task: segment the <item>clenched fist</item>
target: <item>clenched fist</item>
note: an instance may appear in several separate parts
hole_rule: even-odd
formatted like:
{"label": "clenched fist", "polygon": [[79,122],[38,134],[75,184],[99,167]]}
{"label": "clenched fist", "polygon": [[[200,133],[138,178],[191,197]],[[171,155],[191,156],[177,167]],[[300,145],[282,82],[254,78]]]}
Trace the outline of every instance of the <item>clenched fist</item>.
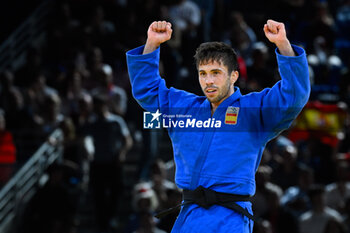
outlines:
{"label": "clenched fist", "polygon": [[163,43],[167,41],[171,38],[172,31],[171,27],[171,23],[164,21],[155,21],[149,26],[147,34],[148,35],[146,44],[143,53],[144,54],[152,52],[159,47],[161,43]]}
{"label": "clenched fist", "polygon": [[275,44],[278,48],[281,54],[287,56],[295,56],[294,52],[286,35],[286,32],[284,24],[273,20],[268,20],[263,29],[265,34],[265,35],[269,41]]}

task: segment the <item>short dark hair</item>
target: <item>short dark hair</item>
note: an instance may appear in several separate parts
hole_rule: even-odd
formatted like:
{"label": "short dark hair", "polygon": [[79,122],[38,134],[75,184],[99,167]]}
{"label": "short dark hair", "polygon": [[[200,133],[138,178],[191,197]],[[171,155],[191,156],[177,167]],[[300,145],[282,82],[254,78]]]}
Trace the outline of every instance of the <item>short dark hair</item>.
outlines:
{"label": "short dark hair", "polygon": [[228,69],[229,74],[230,72],[238,70],[237,54],[236,53],[232,47],[222,42],[206,42],[204,43],[203,43],[198,47],[194,56],[195,61],[197,69],[201,64],[205,64],[216,61],[220,64],[223,63]]}

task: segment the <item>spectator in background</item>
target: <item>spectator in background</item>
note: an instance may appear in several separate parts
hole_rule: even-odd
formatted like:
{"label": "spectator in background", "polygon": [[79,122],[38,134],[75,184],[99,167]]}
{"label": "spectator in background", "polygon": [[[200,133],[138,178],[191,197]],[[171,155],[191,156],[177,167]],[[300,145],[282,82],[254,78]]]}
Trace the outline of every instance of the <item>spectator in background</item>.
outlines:
{"label": "spectator in background", "polygon": [[150,185],[155,192],[157,196],[159,203],[159,210],[162,210],[167,208],[165,206],[168,200],[167,191],[176,189],[176,185],[172,182],[166,179],[165,176],[166,176],[165,171],[165,166],[164,162],[160,159],[156,159],[151,166],[150,171]]}
{"label": "spectator in background", "polygon": [[82,94],[78,99],[78,107],[76,112],[71,112],[71,117],[73,121],[77,131],[77,135],[81,136],[83,128],[90,122],[92,116],[93,110],[93,103],[92,98],[90,94]]}
{"label": "spectator in background", "polygon": [[[182,193],[179,189],[175,188],[171,189],[171,188],[166,190],[167,200],[164,204],[165,209],[167,209],[177,205],[181,203],[182,199]],[[175,211],[164,217],[160,219],[157,225],[159,228],[169,233],[171,232],[172,227],[174,224],[179,213],[179,209],[178,211]]]}
{"label": "spectator in background", "polygon": [[91,136],[93,140],[94,150],[94,158],[90,166],[90,182],[94,197],[96,217],[98,225],[100,231],[106,231],[110,229],[112,223],[116,216],[116,208],[121,196],[123,188],[122,179],[121,163],[125,158],[127,151],[132,147],[132,140],[127,126],[124,120],[119,116],[112,114],[108,109],[108,101],[106,96],[102,95],[98,95],[93,98],[94,117],[91,122],[86,125],[85,130],[85,135]]}
{"label": "spectator in background", "polygon": [[[139,1],[134,1],[129,3],[129,9],[136,14],[136,19],[135,19],[138,23],[138,27],[141,28],[147,27],[150,20],[154,20],[158,18],[162,14],[166,14],[167,9],[166,9],[168,5],[175,1],[171,0],[172,1],[149,0],[141,0],[143,1],[137,0]],[[120,19],[120,23],[124,23],[124,21]]]}
{"label": "spectator in background", "polygon": [[267,220],[270,222],[272,231],[274,233],[281,233],[279,232],[288,233],[297,233],[299,232],[298,225],[298,220],[289,210],[289,209],[282,206],[280,206],[280,194],[274,190],[268,190],[267,195],[267,204],[268,206],[266,211],[262,216],[262,218]]}
{"label": "spectator in background", "polygon": [[197,37],[197,35],[195,35],[199,32],[197,30],[199,25],[201,21],[201,13],[199,8],[197,4],[194,2],[190,0],[176,0],[174,5],[169,8],[169,18],[171,22],[173,22],[174,26],[179,28],[184,32],[189,32],[190,36],[193,37]]}
{"label": "spectator in background", "polygon": [[150,183],[144,182],[143,182],[136,184],[133,189],[132,204],[134,212],[133,213],[129,218],[124,230],[125,233],[132,233],[134,232],[141,227],[142,223],[141,224],[143,214],[154,213],[158,207],[159,206],[159,202],[156,195],[155,191],[151,187]]}
{"label": "spectator in background", "polygon": [[196,3],[190,0],[176,0],[174,5],[170,6],[168,11],[169,17],[169,21],[173,23],[174,28],[179,28],[181,32],[181,49],[180,53],[182,56],[182,65],[188,67],[192,62],[192,58],[193,54],[191,53],[192,49],[197,46],[199,37],[198,36],[199,28],[201,21],[201,13],[200,9]]}
{"label": "spectator in background", "polygon": [[110,66],[104,66],[104,67],[96,72],[96,78],[98,81],[98,86],[91,91],[93,96],[94,95],[104,95],[108,97],[108,103],[109,111],[110,111],[114,114],[121,115],[119,116],[124,116],[126,112],[127,108],[127,96],[125,90],[113,84],[113,72]]}
{"label": "spectator in background", "polygon": [[86,30],[92,30],[92,32],[97,34],[101,34],[100,36],[102,39],[104,35],[114,33],[115,31],[115,27],[113,22],[106,19],[105,14],[105,10],[103,6],[99,5],[92,7],[93,11],[91,20],[90,25],[87,26],[90,27]]}
{"label": "spectator in background", "polygon": [[84,95],[88,95],[89,93],[83,87],[83,78],[81,74],[81,73],[76,70],[74,70],[65,75],[66,82],[67,84],[65,85],[63,93],[61,93],[62,99],[62,104],[63,110],[62,112],[67,115],[74,114],[78,114],[79,110],[79,99]]}
{"label": "spectator in background", "polygon": [[152,213],[147,212],[143,212],[140,214],[139,225],[139,226],[137,230],[132,233],[166,233],[166,232],[156,227],[156,224]]}
{"label": "spectator in background", "polygon": [[350,198],[349,198],[345,200],[345,213],[343,214],[344,224],[345,225],[347,229],[347,233],[349,233],[350,231]]}
{"label": "spectator in background", "polygon": [[85,192],[87,190],[88,184],[89,158],[90,160],[89,152],[83,139],[77,136],[76,133],[75,127],[72,120],[70,118],[66,118],[61,122],[59,126],[63,133],[64,138],[63,145],[63,159],[72,163],[77,166],[77,170],[81,173],[81,185]]}
{"label": "spectator in background", "polygon": [[325,135],[321,133],[320,135],[312,135],[305,140],[301,141],[300,146],[299,144],[300,152],[298,155],[299,160],[313,169],[314,173],[315,182],[325,184],[329,183],[334,180],[334,162],[332,156],[334,149],[328,144],[322,142],[322,141],[327,142],[323,138],[319,139],[318,137],[322,137]]}
{"label": "spectator in background", "polygon": [[136,213],[145,212],[155,212],[159,205],[159,201],[154,190],[152,188],[150,184],[150,183],[145,182],[141,182],[136,184],[133,189],[133,199],[132,203],[134,210]]}
{"label": "spectator in background", "polygon": [[109,65],[104,63],[103,60],[103,54],[102,50],[98,47],[94,47],[88,51],[85,57],[86,61],[86,65],[84,73],[86,73],[86,77],[84,81],[84,88],[90,91],[94,88],[100,84],[100,82],[98,79],[100,70],[107,70],[111,71],[112,69]]}
{"label": "spectator in background", "polygon": [[238,84],[242,89],[244,93],[252,89],[245,90],[247,85],[247,81],[248,77],[247,72],[247,66],[251,65],[252,61],[251,54],[253,45],[256,41],[256,37],[254,32],[248,25],[245,21],[243,15],[239,12],[235,11],[230,14],[228,22],[228,29],[226,29],[222,38],[221,39],[228,44],[229,44],[236,50],[237,54],[237,59],[240,76],[240,79],[238,79]]}
{"label": "spectator in background", "polygon": [[341,60],[333,51],[329,44],[326,43],[326,39],[322,36],[319,36],[314,38],[312,43],[313,51],[308,55],[308,59],[310,66],[315,74],[314,73],[315,80],[314,78],[314,83],[320,85],[320,84],[332,86],[336,86],[340,83],[341,75],[341,69],[343,65]]}
{"label": "spectator in background", "polygon": [[280,152],[281,157],[282,161],[280,165],[274,170],[271,176],[271,181],[279,186],[284,190],[291,186],[293,186],[297,184],[297,173],[298,169],[297,160],[297,148],[293,145],[288,145],[282,147],[279,152]]}
{"label": "spectator in background", "polygon": [[256,185],[256,191],[253,197],[252,196],[253,209],[256,216],[260,216],[268,211],[269,206],[268,205],[268,194],[271,192],[275,192],[279,199],[281,197],[283,193],[282,189],[278,186],[270,182],[270,178],[272,171],[272,169],[268,166],[259,166],[259,167],[255,175]]}
{"label": "spectator in background", "polygon": [[60,124],[64,119],[64,115],[61,114],[61,102],[60,97],[56,94],[50,94],[45,96],[45,99],[41,109],[40,110],[40,114],[42,119],[42,123],[41,127],[44,134],[48,135],[54,131]]}
{"label": "spectator in background", "polygon": [[273,233],[272,228],[270,222],[266,220],[261,220],[263,221],[254,224],[253,231],[255,233]]}
{"label": "spectator in background", "polygon": [[251,46],[251,59],[250,65],[247,66],[247,87],[248,91],[261,91],[265,87],[270,87],[276,82],[274,70],[267,66],[268,56],[268,49],[266,45],[262,42],[258,42]]}
{"label": "spectator in background", "polygon": [[30,233],[34,232],[39,233],[50,233],[65,232],[70,233],[74,232],[74,223],[76,207],[75,199],[72,196],[64,180],[65,173],[63,165],[53,164],[48,170],[49,178],[47,183],[43,187],[39,189],[30,202],[27,207],[24,214],[25,218],[25,222],[21,229],[25,233]]}
{"label": "spectator in background", "polygon": [[10,178],[14,169],[14,165],[16,161],[16,147],[13,140],[12,134],[10,131],[6,130],[6,126],[5,113],[1,108],[0,111],[0,187],[2,187]]}
{"label": "spectator in background", "polygon": [[56,2],[57,4],[55,7],[56,10],[51,19],[51,27],[49,27],[48,38],[49,44],[55,46],[50,46],[48,56],[50,61],[57,66],[61,66],[65,64],[74,53],[76,49],[80,47],[81,39],[80,40],[81,28],[81,22],[74,17],[72,7],[68,2]]}
{"label": "spectator in background", "polygon": [[109,48],[104,46],[109,45],[111,44],[116,30],[113,22],[106,19],[105,16],[105,11],[103,7],[101,6],[95,6],[92,10],[92,17],[89,17],[90,21],[87,26],[86,25],[85,31],[91,34],[93,42],[93,44],[101,48],[105,48],[103,50],[107,49]]}
{"label": "spectator in background", "polygon": [[349,171],[349,166],[347,161],[339,161],[336,166],[336,182],[330,184],[326,186],[325,193],[326,202],[327,206],[328,206],[338,211],[339,213],[344,214],[345,210],[345,202],[349,197],[350,199],[350,192]]}
{"label": "spectator in background", "polygon": [[19,87],[24,88],[28,88],[34,81],[37,77],[37,74],[41,72],[42,70],[42,55],[39,49],[33,47],[28,50],[26,54],[26,58],[25,62],[23,66],[19,68],[15,74],[14,84]]}
{"label": "spectator in background", "polygon": [[311,208],[311,204],[309,198],[307,194],[309,188],[313,183],[314,179],[313,175],[313,171],[312,169],[305,166],[301,166],[298,170],[298,183],[296,186],[292,186],[287,189],[281,199],[281,205],[289,208],[294,212],[295,216],[298,216]]}
{"label": "spectator in background", "polygon": [[232,12],[229,18],[229,28],[227,32],[226,39],[230,41],[230,43],[240,56],[242,56],[245,61],[248,66],[252,63],[251,58],[251,54],[254,43],[257,41],[255,33],[249,26],[244,19],[243,15],[239,12],[235,11],[236,12]]}
{"label": "spectator in background", "polygon": [[346,233],[346,229],[345,225],[341,222],[334,220],[335,219],[330,219],[327,223],[327,224],[323,233]]}
{"label": "spectator in background", "polygon": [[319,185],[315,185],[310,187],[308,194],[311,201],[312,207],[311,205],[311,210],[306,212],[300,216],[300,233],[318,233],[326,231],[326,226],[329,220],[332,219],[336,221],[341,222],[342,220],[341,216],[337,211],[326,206],[325,199],[325,191],[323,186]]}
{"label": "spectator in background", "polygon": [[[146,41],[144,29],[153,19],[163,18],[169,19],[169,14],[176,19],[182,19],[182,25],[190,25],[186,28],[174,26],[174,34],[178,35],[178,40],[171,41],[162,48],[161,58],[168,85],[179,87],[179,70],[193,61],[182,62],[182,58],[191,58],[193,54],[189,54],[200,40],[228,38],[243,51],[238,59],[241,79],[238,81],[242,91],[260,90],[276,79],[273,72],[277,67],[269,63],[265,53],[272,48],[262,46],[262,42],[252,43],[263,34],[259,33],[261,22],[271,12],[285,19],[286,25],[290,30],[290,41],[306,46],[311,71],[315,73],[316,84],[336,85],[340,90],[340,98],[349,105],[350,101],[350,25],[349,20],[350,0],[323,1],[288,0],[284,1],[244,1],[238,5],[229,0],[207,1],[197,0],[187,1],[173,0],[164,2],[159,0],[135,1],[120,0],[114,1],[65,1],[58,3],[48,28],[52,30],[45,47],[49,50],[42,53],[42,48],[30,48],[24,58],[24,65],[18,70],[1,72],[0,105],[6,112],[6,126],[8,130],[17,129],[13,133],[15,141],[19,141],[16,137],[17,130],[27,131],[31,134],[28,139],[39,138],[40,127],[45,125],[49,132],[59,123],[62,127],[71,127],[67,116],[72,116],[78,138],[68,136],[65,146],[65,156],[76,160],[80,159],[74,150],[78,150],[75,146],[76,140],[86,142],[80,138],[83,127],[92,120],[92,91],[100,94],[115,93],[113,83],[110,70],[126,75],[125,56],[123,52]],[[276,159],[277,167],[269,161],[271,168],[266,172],[258,170],[256,175],[257,183],[255,211],[257,215],[267,209],[267,193],[272,184],[265,175],[273,171],[274,181],[283,185],[286,190],[281,200],[281,204],[291,208],[299,214],[309,208],[306,189],[313,181],[312,174],[314,169],[316,181],[326,184],[326,202],[333,208],[340,207],[339,212],[344,211],[344,198],[347,198],[347,180],[341,181],[334,174],[330,151],[325,145],[325,140],[314,142],[301,140],[298,148],[300,152],[297,161],[305,161],[310,168],[303,169],[298,166],[283,165],[289,161],[271,150],[272,156]],[[46,95],[57,91],[61,94],[64,122],[48,121],[49,115],[44,116],[41,111],[47,100]],[[349,153],[350,128],[348,124],[345,129],[346,134],[339,151]],[[142,113],[135,110],[127,115],[127,124],[134,120],[136,125],[140,125]],[[124,107],[119,106],[117,97],[109,107],[113,113],[123,112]],[[263,233],[271,231],[271,223],[265,220],[263,225],[256,224]],[[43,70],[48,78],[47,83],[55,88],[50,89],[43,78],[34,77]],[[130,96],[129,83],[122,83],[119,74],[117,84],[125,88]],[[136,158],[143,167],[151,162],[148,155],[144,161],[140,159],[144,154]],[[55,68],[60,71],[60,76],[51,82],[52,72]],[[23,150],[17,146],[17,162],[21,161]],[[169,197],[171,189],[161,190],[161,196]],[[173,8],[181,9],[186,20],[180,17],[180,10],[173,16]],[[191,36],[183,35],[180,30],[191,30]],[[39,141],[33,150],[33,153],[44,140],[41,136]],[[160,15],[160,8],[169,10],[167,14]],[[248,75],[241,70],[247,62]],[[156,182],[162,179],[160,173],[156,172]],[[108,6],[118,5],[119,12]],[[137,105],[130,102],[128,111]],[[106,82],[101,87],[100,82],[104,77]],[[187,12],[193,12],[186,15],[184,8],[187,3]],[[337,89],[326,89],[326,94]],[[191,86],[189,80],[185,80],[186,86]],[[313,95],[318,90],[313,86]],[[150,145],[149,141],[145,140],[146,147]],[[331,221],[329,230],[335,225]],[[228,28],[225,35],[222,28]],[[350,210],[343,214],[350,216]],[[74,71],[69,67],[74,63]],[[337,102],[336,94],[332,101]],[[33,154],[28,151],[27,158]],[[292,158],[289,163],[296,164]],[[168,201],[160,203],[167,206]],[[21,141],[29,142],[26,137]],[[54,100],[48,100],[54,106]],[[120,111],[111,109],[120,107]],[[286,172],[290,166],[292,172]],[[251,6],[248,11],[244,6]],[[205,29],[213,25],[211,30]],[[327,12],[330,8],[332,15]],[[106,75],[100,74],[102,70]],[[1,168],[0,172],[6,171]]]}
{"label": "spectator in background", "polygon": [[[347,62],[347,64],[344,64],[344,67],[341,73],[339,84],[339,96],[341,101],[343,101],[348,105],[346,106],[350,106],[350,58]],[[349,130],[349,122],[348,125],[348,129],[346,130]],[[346,144],[349,145],[350,145],[350,143]]]}
{"label": "spectator in background", "polygon": [[46,78],[43,74],[42,72],[39,72],[35,74],[34,73],[30,85],[25,89],[24,98],[26,100],[25,105],[27,109],[31,116],[32,123],[34,127],[43,125],[43,119],[41,114],[44,109],[45,101],[47,100],[47,96],[55,94],[56,96],[58,92],[54,89],[46,85]]}
{"label": "spectator in background", "polygon": [[350,57],[350,16],[349,18],[350,10],[350,0],[346,0],[342,1],[339,7],[336,12],[336,29],[337,29],[336,33],[337,37],[335,41],[335,47],[337,52],[341,58],[345,63],[346,64],[348,64]]}
{"label": "spectator in background", "polygon": [[7,128],[12,129],[20,128],[19,123],[23,118],[23,108],[24,102],[22,92],[21,94],[20,89],[13,84],[14,76],[12,72],[7,70],[0,73],[0,86],[1,84],[0,93],[0,107],[6,112]]}
{"label": "spectator in background", "polygon": [[201,11],[201,26],[202,36],[199,37],[202,37],[204,42],[207,42],[211,40],[212,16],[213,17],[214,12],[215,8],[215,1],[213,0],[193,0],[199,7]]}
{"label": "spectator in background", "polygon": [[320,1],[314,3],[313,10],[309,13],[314,14],[310,21],[309,25],[305,27],[304,35],[307,43],[307,47],[312,51],[312,45],[314,39],[321,36],[325,39],[325,46],[329,49],[329,53],[333,48],[335,33],[335,28],[333,16],[329,13],[329,9],[327,1]]}

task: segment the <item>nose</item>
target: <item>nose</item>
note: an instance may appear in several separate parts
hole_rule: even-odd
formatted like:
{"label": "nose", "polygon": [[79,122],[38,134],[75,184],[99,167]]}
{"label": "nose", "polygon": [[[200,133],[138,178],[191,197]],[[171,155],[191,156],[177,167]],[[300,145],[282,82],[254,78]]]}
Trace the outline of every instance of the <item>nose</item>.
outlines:
{"label": "nose", "polygon": [[208,75],[205,81],[208,86],[214,83],[214,77],[212,75]]}

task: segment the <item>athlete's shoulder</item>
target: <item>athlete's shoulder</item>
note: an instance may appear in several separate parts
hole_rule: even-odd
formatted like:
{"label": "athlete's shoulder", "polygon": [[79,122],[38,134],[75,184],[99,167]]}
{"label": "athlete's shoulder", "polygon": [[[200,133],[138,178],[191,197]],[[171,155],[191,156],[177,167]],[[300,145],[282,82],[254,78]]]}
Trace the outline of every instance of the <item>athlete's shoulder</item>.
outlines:
{"label": "athlete's shoulder", "polygon": [[203,103],[205,101],[206,97],[204,96],[200,96],[190,92],[171,87],[170,90],[170,100],[171,100],[174,107],[179,106],[186,106],[190,105],[191,106],[199,104],[199,105]]}
{"label": "athlete's shoulder", "polygon": [[256,105],[260,106],[261,104],[262,98],[267,95],[271,88],[264,88],[263,90],[259,91],[250,92],[250,93],[241,96],[243,97],[239,98],[241,99],[241,102],[246,103],[252,105]]}

